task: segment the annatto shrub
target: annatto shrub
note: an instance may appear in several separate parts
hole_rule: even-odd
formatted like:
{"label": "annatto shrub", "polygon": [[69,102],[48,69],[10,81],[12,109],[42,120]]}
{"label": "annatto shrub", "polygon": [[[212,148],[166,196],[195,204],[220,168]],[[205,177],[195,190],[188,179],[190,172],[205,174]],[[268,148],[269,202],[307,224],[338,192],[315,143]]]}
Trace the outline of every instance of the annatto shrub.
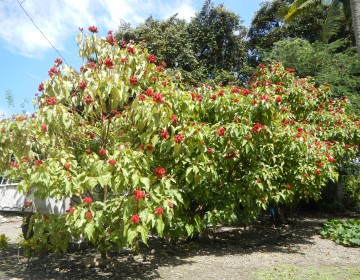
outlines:
{"label": "annatto shrub", "polygon": [[346,113],[347,98],[331,99],[330,87],[322,85],[316,88],[310,79],[296,79],[292,69],[286,69],[280,64],[266,66],[260,65],[246,87],[225,86],[210,87],[203,85],[186,91],[179,75],[167,76],[165,65],[139,45],[122,42],[116,43],[111,34],[102,39],[91,28],[91,35],[80,33],[78,37],[79,53],[84,63],[79,71],[67,66],[61,66],[61,60],[57,60],[49,72],[50,79],[39,85],[40,96],[34,101],[38,108],[36,114],[31,117],[18,116],[0,122],[0,146],[1,168],[9,178],[20,179],[19,189],[25,192],[33,188],[38,198],[79,196],[79,203],[70,207],[66,216],[34,215],[34,238],[59,250],[65,250],[70,240],[81,235],[100,249],[104,254],[110,249],[136,245],[139,238],[146,244],[149,232],[173,238],[191,236],[200,232],[208,225],[254,220],[261,210],[271,205],[319,198],[322,187],[329,179],[337,180],[337,166],[355,157],[358,148],[360,123]]}

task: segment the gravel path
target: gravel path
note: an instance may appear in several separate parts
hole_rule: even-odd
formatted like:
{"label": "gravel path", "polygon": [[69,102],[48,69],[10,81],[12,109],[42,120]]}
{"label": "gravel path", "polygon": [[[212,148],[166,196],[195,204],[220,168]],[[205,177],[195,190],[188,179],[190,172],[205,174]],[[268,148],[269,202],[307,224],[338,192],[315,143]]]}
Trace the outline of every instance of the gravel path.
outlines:
{"label": "gravel path", "polygon": [[[321,239],[318,234],[321,226],[330,217],[300,217],[292,219],[290,223],[277,229],[263,223],[258,223],[248,228],[238,227],[219,227],[214,234],[215,238],[209,237],[198,241],[171,246],[159,240],[151,240],[149,248],[142,248],[141,255],[132,256],[131,252],[125,250],[111,257],[108,263],[103,263],[96,252],[89,249],[82,252],[77,252],[60,256],[50,255],[42,257],[34,257],[27,263],[24,257],[18,258],[15,250],[4,260],[0,255],[0,279],[8,280],[23,279],[246,279],[300,279],[360,279],[360,249],[340,246],[329,240]],[[18,222],[0,224],[0,234],[7,230],[9,225],[14,224],[14,230],[9,233],[16,239],[20,231]]]}

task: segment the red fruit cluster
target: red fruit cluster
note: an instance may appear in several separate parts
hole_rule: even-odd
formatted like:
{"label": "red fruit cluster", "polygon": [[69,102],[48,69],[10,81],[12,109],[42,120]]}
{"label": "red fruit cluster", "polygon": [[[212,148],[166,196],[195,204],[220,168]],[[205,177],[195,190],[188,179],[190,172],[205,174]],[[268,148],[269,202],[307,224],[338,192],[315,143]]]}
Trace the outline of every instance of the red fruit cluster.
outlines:
{"label": "red fruit cluster", "polygon": [[85,82],[80,82],[78,86],[79,89],[81,90],[85,90],[85,89],[87,85],[87,83]]}
{"label": "red fruit cluster", "polygon": [[162,208],[160,207],[159,207],[155,209],[155,214],[160,215],[162,215],[164,212]]}
{"label": "red fruit cluster", "polygon": [[99,154],[102,155],[106,155],[106,150],[103,148],[102,147],[99,151]]}
{"label": "red fruit cluster", "polygon": [[156,56],[155,56],[151,54],[149,54],[146,58],[149,62],[154,63],[156,63],[157,59]]}
{"label": "red fruit cluster", "polygon": [[106,38],[106,41],[111,45],[113,46],[114,45],[116,41],[114,36],[110,34],[110,36],[109,34]]}
{"label": "red fruit cluster", "polygon": [[61,71],[55,67],[53,67],[48,71],[48,75],[51,77],[55,74],[59,73]]}
{"label": "red fruit cluster", "polygon": [[150,151],[154,150],[154,146],[151,145],[147,145],[146,148],[149,152]]}
{"label": "red fruit cluster", "polygon": [[145,198],[145,191],[138,190],[134,190],[134,194],[135,200],[138,200],[142,198]]}
{"label": "red fruit cluster", "polygon": [[62,59],[58,58],[57,59],[56,58],[54,62],[56,66],[58,66],[62,64]]}
{"label": "red fruit cluster", "polygon": [[175,135],[174,138],[176,143],[180,144],[183,140],[185,137],[185,135],[183,134],[177,134],[179,135]]}
{"label": "red fruit cluster", "polygon": [[169,134],[167,130],[166,129],[162,129],[161,133],[161,137],[163,141],[164,140],[168,138],[169,136]]}
{"label": "red fruit cluster", "polygon": [[91,211],[88,211],[86,214],[87,219],[91,219],[92,217],[93,216]]}
{"label": "red fruit cluster", "polygon": [[136,85],[138,82],[138,81],[137,77],[133,76],[134,77],[130,77],[129,82],[130,80],[130,84]]}
{"label": "red fruit cluster", "polygon": [[17,169],[19,168],[19,164],[18,164],[14,162],[9,162],[9,164],[13,167]]}
{"label": "red fruit cluster", "polygon": [[88,105],[94,102],[94,100],[89,96],[85,96],[84,101],[84,102]]}
{"label": "red fruit cluster", "polygon": [[131,219],[134,224],[138,224],[140,220],[140,218],[138,214],[135,214],[131,216]]}
{"label": "red fruit cluster", "polygon": [[130,46],[127,47],[127,52],[132,53],[130,54],[135,54],[136,52],[134,48]]}
{"label": "red fruit cluster", "polygon": [[93,201],[91,197],[85,197],[84,199],[83,197],[83,202],[89,204],[91,204]]}
{"label": "red fruit cluster", "polygon": [[166,172],[166,170],[162,167],[157,167],[159,168],[155,168],[155,175],[160,178],[164,177],[164,176]]}
{"label": "red fruit cluster", "polygon": [[171,117],[172,122],[172,126],[173,124],[174,126],[178,123],[177,118],[177,117],[174,113]]}
{"label": "red fruit cluster", "polygon": [[93,25],[94,26],[91,26],[87,29],[91,32],[94,33],[98,33],[98,28],[97,27]]}
{"label": "red fruit cluster", "polygon": [[217,130],[217,134],[220,136],[223,136],[225,132],[225,128],[223,127],[222,127]]}
{"label": "red fruit cluster", "polygon": [[164,101],[163,97],[161,93],[157,93],[153,95],[153,100],[158,103],[163,103]]}
{"label": "red fruit cluster", "polygon": [[44,84],[42,83],[40,83],[38,87],[38,91],[43,91],[44,89]]}
{"label": "red fruit cluster", "polygon": [[107,68],[112,69],[114,67],[114,63],[113,60],[110,59],[110,58],[106,58],[108,59],[105,59],[103,63]]}
{"label": "red fruit cluster", "polygon": [[45,100],[46,104],[48,105],[52,105],[56,104],[56,97],[47,97]]}
{"label": "red fruit cluster", "polygon": [[259,123],[255,123],[251,130],[254,134],[256,134],[260,133],[261,130],[265,129],[265,126],[264,126]]}
{"label": "red fruit cluster", "polygon": [[116,160],[112,159],[110,159],[109,158],[108,163],[113,166],[117,163]]}

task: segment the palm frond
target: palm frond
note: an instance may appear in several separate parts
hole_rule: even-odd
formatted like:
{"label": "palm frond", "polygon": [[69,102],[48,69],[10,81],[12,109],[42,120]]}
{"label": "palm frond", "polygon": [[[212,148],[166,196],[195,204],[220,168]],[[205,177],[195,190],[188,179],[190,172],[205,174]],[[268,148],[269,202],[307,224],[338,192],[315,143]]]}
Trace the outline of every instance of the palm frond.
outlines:
{"label": "palm frond", "polygon": [[324,25],[324,28],[322,34],[322,40],[327,43],[330,37],[338,32],[341,26],[345,19],[345,16],[343,8],[343,4],[338,0],[334,0],[330,6],[327,15]]}
{"label": "palm frond", "polygon": [[310,10],[316,6],[320,3],[321,3],[321,0],[295,0],[288,8],[287,14],[284,17],[285,21],[291,21],[296,15],[308,12]]}

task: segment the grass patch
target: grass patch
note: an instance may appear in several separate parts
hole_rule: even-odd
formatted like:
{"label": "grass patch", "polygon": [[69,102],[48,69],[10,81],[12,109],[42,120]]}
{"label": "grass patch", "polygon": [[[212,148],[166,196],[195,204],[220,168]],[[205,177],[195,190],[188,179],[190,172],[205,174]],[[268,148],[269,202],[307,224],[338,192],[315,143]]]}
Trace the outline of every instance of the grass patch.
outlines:
{"label": "grass patch", "polygon": [[360,279],[360,268],[351,266],[344,266],[334,267],[330,266],[308,267],[304,267],[284,264],[276,267],[269,267],[258,270],[254,272],[255,279],[280,280],[301,280],[305,279],[310,280],[355,280]]}

